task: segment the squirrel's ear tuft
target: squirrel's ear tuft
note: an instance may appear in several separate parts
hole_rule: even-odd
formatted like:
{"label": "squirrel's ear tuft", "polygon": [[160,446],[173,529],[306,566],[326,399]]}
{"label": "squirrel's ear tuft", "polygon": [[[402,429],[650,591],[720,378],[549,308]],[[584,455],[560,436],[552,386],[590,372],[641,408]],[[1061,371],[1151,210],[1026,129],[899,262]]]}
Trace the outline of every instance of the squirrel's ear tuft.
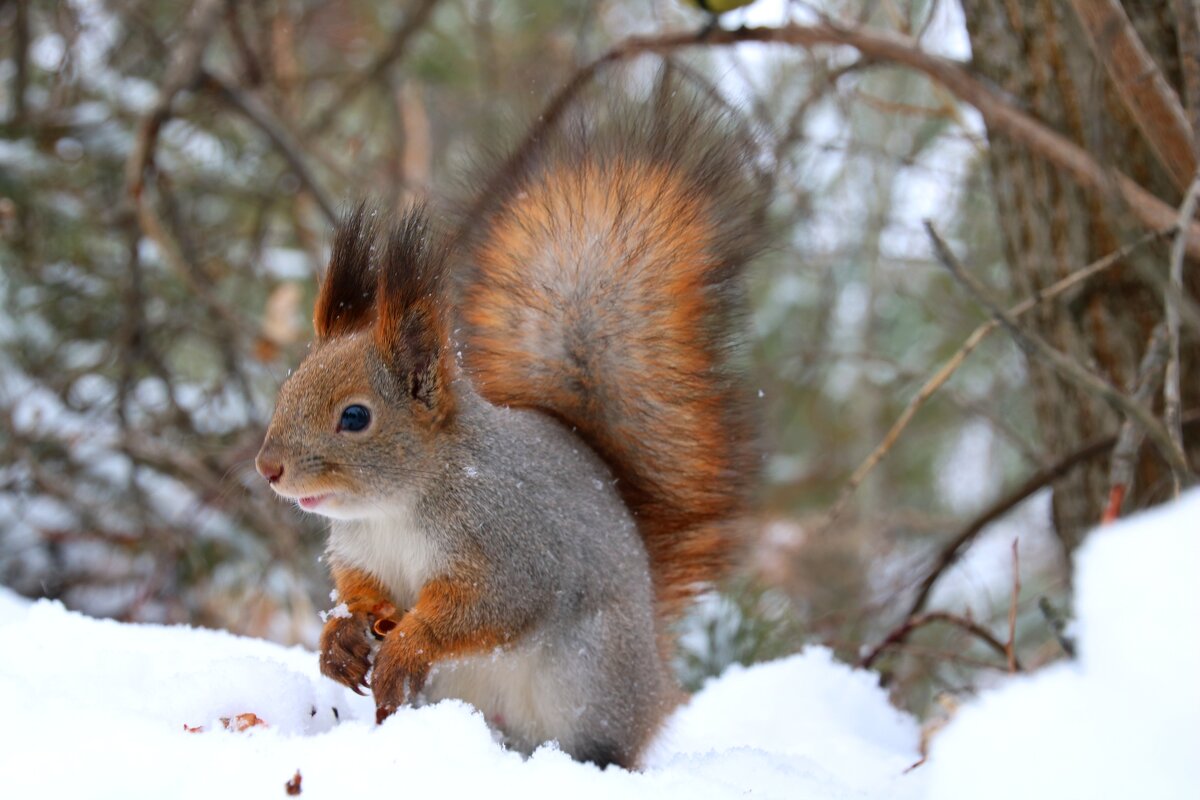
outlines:
{"label": "squirrel's ear tuft", "polygon": [[448,249],[444,235],[434,229],[424,205],[416,205],[403,214],[390,230],[382,261],[375,328],[375,343],[388,369],[397,381],[400,391],[414,400],[440,424],[452,415],[454,403],[449,384],[453,369],[449,345],[449,301],[446,295]]}
{"label": "squirrel's ear tuft", "polygon": [[356,207],[343,214],[335,231],[330,262],[320,286],[314,309],[314,327],[318,338],[328,338],[343,335],[369,326],[374,309],[378,277],[375,271],[372,257],[379,231],[380,212],[361,201]]}

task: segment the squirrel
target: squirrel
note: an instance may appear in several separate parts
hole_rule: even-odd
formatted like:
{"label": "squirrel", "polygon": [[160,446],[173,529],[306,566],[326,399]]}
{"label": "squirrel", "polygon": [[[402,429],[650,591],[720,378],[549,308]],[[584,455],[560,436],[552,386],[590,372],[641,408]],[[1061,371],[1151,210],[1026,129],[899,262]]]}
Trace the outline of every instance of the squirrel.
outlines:
{"label": "squirrel", "polygon": [[339,604],[327,618],[320,640],[321,672],[358,692],[372,690],[379,722],[402,705],[458,698],[476,706],[508,745],[525,753],[550,740],[577,760],[632,768],[669,712],[685,697],[668,670],[670,627],[696,593],[721,576],[733,556],[759,462],[747,384],[735,365],[745,266],[762,246],[765,204],[754,173],[754,138],[733,114],[663,93],[553,128],[486,186],[465,235],[442,234],[427,207],[416,206],[391,223],[364,204],[345,214],[335,231],[329,264],[314,305],[315,343],[282,387],[256,466],[278,495],[332,520],[326,555]]}

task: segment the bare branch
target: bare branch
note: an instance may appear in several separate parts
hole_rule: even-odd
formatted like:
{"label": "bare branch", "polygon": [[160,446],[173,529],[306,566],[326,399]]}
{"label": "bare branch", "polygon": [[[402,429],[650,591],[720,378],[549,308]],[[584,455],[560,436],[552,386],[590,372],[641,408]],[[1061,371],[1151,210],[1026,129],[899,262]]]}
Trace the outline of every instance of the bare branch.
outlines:
{"label": "bare branch", "polygon": [[177,238],[173,235],[156,210],[146,191],[139,191],[136,207],[138,222],[142,232],[156,245],[163,259],[181,278],[195,297],[232,331],[249,338],[252,334],[244,319],[214,295],[198,278],[199,271],[183,251]]}
{"label": "bare branch", "polygon": [[1055,638],[1066,655],[1070,658],[1075,658],[1076,652],[1074,640],[1066,634],[1067,623],[1060,611],[1054,607],[1047,597],[1041,596],[1038,602],[1039,610]]}
{"label": "bare branch", "polygon": [[1008,639],[1005,645],[1006,662],[1010,673],[1018,672],[1018,664],[1015,647],[1015,641],[1018,601],[1021,587],[1019,565],[1019,539],[1014,539],[1012,543],[1012,589],[1008,617]]}
{"label": "bare branch", "polygon": [[[910,617],[920,612],[942,574],[955,563],[978,534],[990,524],[1000,518],[1041,489],[1049,485],[1079,465],[1111,450],[1117,440],[1117,435],[1110,435],[1087,443],[1061,459],[1057,463],[1034,474],[979,514],[949,540],[920,586],[906,616]],[[1194,409],[1184,415],[1185,428],[1200,427],[1200,409]]]}
{"label": "bare branch", "polygon": [[977,302],[995,316],[1027,353],[1042,359],[1054,368],[1061,377],[1082,389],[1102,398],[1138,422],[1162,453],[1180,483],[1189,483],[1189,468],[1185,457],[1163,425],[1144,404],[1138,403],[1105,380],[1055,348],[1034,332],[1021,328],[1012,316],[1003,310],[975,278],[962,266],[946,244],[937,233],[930,221],[926,220],[925,227],[933,243],[938,260],[964,286]]}
{"label": "bare branch", "polygon": [[1196,169],[1196,160],[1192,148],[1192,131],[1179,99],[1146,49],[1118,0],[1070,0],[1075,12],[1087,34],[1096,59],[1104,65],[1121,99],[1150,148],[1180,190],[1184,190]]}
{"label": "bare branch", "polygon": [[[817,528],[821,532],[825,531],[840,517],[854,492],[888,453],[919,410],[948,380],[974,350],[1000,325],[994,318],[977,327],[958,350],[926,382],[911,400],[879,444],[858,466]],[[1008,313],[1014,317],[1019,317],[1043,302],[1056,298],[1071,288],[1120,262],[1137,249],[1160,238],[1161,234],[1151,233],[1070,274],[1036,295],[1013,306]]]}
{"label": "bare branch", "polygon": [[1080,464],[1109,451],[1117,439],[1114,435],[1090,442],[1069,454],[1053,465],[1037,472],[999,499],[973,519],[951,538],[920,585],[908,612],[907,616],[915,615],[924,607],[933,587],[944,572],[957,561],[966,548],[983,529],[1009,512],[1018,505]]}
{"label": "bare branch", "polygon": [[15,50],[14,58],[15,62],[12,89],[12,120],[18,127],[24,125],[26,114],[26,96],[29,80],[29,51],[31,40],[30,22],[28,16],[29,0],[18,0],[15,4],[13,43]]}
{"label": "bare branch", "polygon": [[[1180,420],[1181,397],[1180,388],[1180,322],[1179,299],[1183,294],[1183,272],[1184,248],[1181,234],[1177,234],[1172,245],[1168,284],[1168,290],[1165,294],[1167,331],[1169,351],[1164,382],[1164,421],[1169,436],[1180,453],[1185,453]],[[1198,194],[1200,194],[1200,172],[1194,178],[1187,191],[1179,211],[1180,230],[1194,218]],[[1182,476],[1173,473],[1175,496],[1181,491]]]}
{"label": "bare branch", "polygon": [[203,55],[224,4],[223,0],[197,0],[189,16],[188,22],[165,73],[164,79],[154,103],[141,120],[134,145],[126,162],[125,184],[127,193],[137,201],[142,189],[145,169],[153,163],[153,155],[159,131],[170,115],[170,108],[176,95],[192,84],[200,75]]}
{"label": "bare branch", "polygon": [[[1127,417],[1121,425],[1110,463],[1110,486],[1108,504],[1102,516],[1100,524],[1110,523],[1119,517],[1124,498],[1132,486],[1137,453],[1144,439],[1144,432]],[[1134,384],[1129,390],[1136,403],[1149,403],[1157,386],[1158,376],[1167,361],[1167,328],[1164,322],[1156,326],[1146,347]]]}
{"label": "bare branch", "polygon": [[315,178],[306,163],[302,146],[280,120],[260,101],[253,95],[242,92],[221,77],[202,70],[201,79],[204,86],[215,93],[263,131],[284,158],[297,177],[313,196],[327,221],[332,225],[337,221],[337,212],[331,199]]}
{"label": "bare branch", "polygon": [[[604,67],[646,53],[664,53],[685,47],[731,45],[746,42],[780,43],[808,47],[833,44],[852,47],[871,60],[896,63],[921,72],[978,110],[990,127],[1006,134],[1072,176],[1082,188],[1104,197],[1117,191],[1143,226],[1152,230],[1168,229],[1177,222],[1176,210],[1121,172],[1103,167],[1086,150],[1014,106],[1010,100],[969,73],[960,62],[926,53],[911,39],[891,32],[860,27],[846,27],[827,21],[811,25],[791,24],[776,28],[762,27],[671,34],[657,37],[630,37],[575,73],[545,107],[536,124],[496,176],[496,184],[502,184],[519,171],[547,130],[552,128],[577,95]],[[1200,259],[1200,225],[1190,222],[1186,230],[1186,250],[1189,255]],[[468,227],[483,210],[486,200],[481,200],[464,221]]]}
{"label": "bare branch", "polygon": [[406,15],[403,21],[391,35],[388,46],[378,54],[367,69],[353,78],[348,85],[340,88],[337,96],[305,129],[305,135],[312,136],[325,131],[340,111],[358,96],[364,88],[380,79],[406,52],[411,39],[425,24],[439,0],[420,0]]}
{"label": "bare branch", "polygon": [[[965,631],[975,637],[1005,659],[1009,659],[1009,654],[1005,644],[984,627],[966,618],[946,612],[937,611],[906,618],[903,623],[888,634],[879,644],[860,659],[855,666],[868,670],[887,649],[901,645],[916,630],[933,623],[942,623],[951,625]],[[1010,663],[1013,671],[1021,671],[1021,666],[1013,654]]]}
{"label": "bare branch", "polygon": [[1188,112],[1193,137],[1192,141],[1193,153],[1200,159],[1200,6],[1192,0],[1172,0],[1172,8],[1175,17],[1179,52],[1179,60],[1183,79],[1185,104]]}

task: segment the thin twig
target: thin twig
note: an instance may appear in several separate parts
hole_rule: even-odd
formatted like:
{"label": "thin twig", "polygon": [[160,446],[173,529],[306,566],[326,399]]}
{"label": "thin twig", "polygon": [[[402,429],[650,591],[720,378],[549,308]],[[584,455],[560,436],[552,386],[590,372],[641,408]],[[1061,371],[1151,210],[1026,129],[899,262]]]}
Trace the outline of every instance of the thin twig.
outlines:
{"label": "thin twig", "polygon": [[1103,399],[1137,421],[1161,452],[1179,481],[1184,484],[1189,482],[1189,468],[1181,448],[1177,447],[1165,427],[1144,404],[1138,403],[1107,381],[1056,349],[1035,333],[1020,327],[1012,316],[1002,309],[984,288],[960,263],[927,219],[924,224],[933,244],[939,262],[964,286],[977,302],[995,316],[1027,353],[1042,359],[1054,368],[1061,377],[1080,388]]}
{"label": "thin twig", "polygon": [[305,160],[302,146],[280,120],[255,96],[242,92],[223,78],[202,70],[201,75],[202,84],[238,111],[266,134],[300,181],[313,196],[326,219],[332,225],[337,221],[337,212],[331,198],[314,177]]}
{"label": "thin twig", "polygon": [[260,59],[247,39],[240,12],[244,5],[230,2],[226,10],[226,20],[231,40],[240,62],[240,72],[243,76],[244,84],[251,87],[259,87],[263,82],[264,72]]}
{"label": "thin twig", "polygon": [[153,155],[159,131],[169,117],[172,103],[178,93],[194,83],[201,71],[203,55],[224,4],[224,0],[197,0],[192,9],[180,41],[175,47],[157,97],[140,122],[134,145],[126,162],[125,184],[127,193],[138,202],[147,168],[153,164]]}
{"label": "thin twig", "polygon": [[[1180,387],[1180,318],[1178,298],[1183,294],[1183,272],[1184,250],[1181,234],[1177,234],[1172,246],[1168,285],[1169,289],[1165,294],[1166,318],[1168,333],[1169,352],[1164,380],[1164,421],[1169,437],[1181,454],[1185,452],[1180,421],[1181,396]],[[1193,219],[1200,187],[1200,173],[1196,174],[1190,185],[1179,210],[1179,231]],[[1174,493],[1178,497],[1184,477],[1173,471]]]}
{"label": "thin twig", "polygon": [[13,24],[13,44],[15,51],[15,63],[11,93],[12,97],[11,104],[12,108],[11,121],[18,130],[25,125],[26,118],[26,97],[29,81],[29,54],[31,39],[31,32],[28,12],[29,0],[16,0]]}
{"label": "thin twig", "polygon": [[192,267],[175,238],[168,230],[145,191],[147,177],[162,179],[154,167],[154,155],[159,134],[164,123],[170,118],[173,101],[179,92],[194,85],[202,72],[203,56],[224,5],[223,0],[197,0],[191,10],[184,30],[168,65],[156,99],[141,120],[134,143],[125,165],[125,189],[133,204],[135,216],[143,233],[157,245],[164,260],[172,267],[216,317],[230,324],[233,331],[246,328],[241,319],[201,286]]}
{"label": "thin twig", "polygon": [[[1062,458],[1056,463],[1035,473],[980,513],[951,538],[920,585],[906,616],[914,616],[924,607],[937,581],[959,558],[976,536],[992,523],[1043,488],[1051,484],[1077,466],[1111,450],[1118,438],[1115,434],[1090,441]],[[1184,415],[1184,428],[1200,427],[1200,409],[1193,409]]]}
{"label": "thin twig", "polygon": [[[1200,303],[1185,291],[1172,286],[1170,279],[1170,265],[1163,266],[1147,259],[1139,259],[1132,264],[1140,278],[1146,282],[1150,291],[1163,293],[1165,306],[1165,297],[1170,294],[1176,304],[1181,328],[1189,327],[1200,334]],[[1167,233],[1174,235],[1174,229]]]}
{"label": "thin twig", "polygon": [[[945,623],[961,629],[976,637],[1003,658],[1009,657],[1006,645],[984,627],[968,619],[948,612],[935,611],[904,619],[903,623],[888,634],[879,644],[860,659],[856,666],[863,669],[869,669],[887,649],[901,645],[915,630],[933,623]],[[1015,659],[1015,654],[1012,658],[1013,671],[1021,671],[1021,665]]]}
{"label": "thin twig", "polygon": [[1071,4],[1089,39],[1094,56],[1105,67],[1118,95],[1150,148],[1178,189],[1183,190],[1196,169],[1196,160],[1192,148],[1192,131],[1178,97],[1145,47],[1118,0],[1071,0]]}
{"label": "thin twig", "polygon": [[356,75],[348,84],[340,88],[336,97],[329,105],[317,114],[313,121],[304,130],[305,136],[314,136],[324,132],[340,111],[356,98],[365,87],[378,80],[406,53],[410,40],[425,24],[439,0],[420,0],[408,12],[402,22],[392,34],[386,47],[375,58],[365,71]]}
{"label": "thin twig", "polygon": [[1009,673],[1016,673],[1018,665],[1015,647],[1015,641],[1018,601],[1021,585],[1019,567],[1019,539],[1014,539],[1012,543],[1012,568],[1013,572],[1011,597],[1008,615],[1008,639],[1005,646],[1006,660]]}
{"label": "thin twig", "polygon": [[[1100,521],[1101,525],[1110,523],[1119,517],[1124,498],[1132,486],[1137,453],[1144,439],[1144,432],[1127,417],[1122,423],[1110,461],[1110,473],[1108,502]],[[1149,403],[1158,385],[1158,377],[1167,360],[1167,329],[1165,323],[1160,323],[1153,331],[1142,358],[1134,384],[1129,392],[1137,403]]]}
{"label": "thin twig", "polygon": [[[951,91],[958,99],[975,107],[991,129],[1004,133],[1070,175],[1085,190],[1104,197],[1117,190],[1142,225],[1151,230],[1165,230],[1176,223],[1177,211],[1123,173],[1099,164],[1087,150],[1022,111],[997,90],[974,77],[962,63],[925,52],[910,38],[887,31],[860,27],[847,27],[827,20],[811,25],[790,24],[779,27],[745,27],[734,30],[717,28],[699,33],[688,32],[648,37],[630,37],[575,73],[551,99],[524,140],[495,176],[493,185],[503,185],[522,169],[547,131],[553,127],[574,99],[602,68],[644,53],[664,53],[686,47],[726,46],[747,42],[777,43],[808,47],[833,44],[852,47],[873,60],[899,64],[922,73]],[[1200,258],[1200,224],[1187,225],[1186,244],[1188,255]],[[479,202],[469,211],[461,234],[486,208],[490,191],[484,191]]]}
{"label": "thin twig", "polygon": [[1185,104],[1193,136],[1192,145],[1195,156],[1200,160],[1200,6],[1192,0],[1172,0],[1172,9],[1175,17],[1178,45],[1180,69],[1183,80]]}
{"label": "thin twig", "polygon": [[[851,73],[865,71],[872,63],[869,58],[861,58],[855,61],[830,70],[814,74],[811,85],[805,97],[791,113],[782,135],[777,138],[774,150],[774,163],[783,161],[783,154],[803,136],[807,116],[815,104],[824,99],[831,90],[835,89],[842,78]],[[813,66],[809,68],[815,72],[818,68]]]}
{"label": "thin twig", "polygon": [[[926,382],[912,399],[878,445],[857,467],[818,526],[817,531],[825,531],[840,517],[854,492],[887,454],[924,404],[943,386],[966,359],[999,325],[998,320],[992,319],[977,327],[958,350]],[[1043,302],[1053,299],[1075,286],[1118,263],[1135,250],[1162,237],[1161,233],[1150,233],[1072,273],[1035,295],[1011,307],[1008,314],[1019,317]]]}
{"label": "thin twig", "polygon": [[[923,581],[902,623],[891,631],[884,640],[857,662],[860,667],[869,668],[885,649],[903,644],[914,630],[933,620],[939,612],[920,613],[939,578],[953,565],[978,534],[994,521],[1004,516],[1016,506],[1078,465],[1107,452],[1118,438],[1114,435],[1092,441],[1068,455],[1054,465],[1035,474],[982,512],[950,540]],[[1193,409],[1184,415],[1184,427],[1200,427],[1200,409]],[[1073,643],[1059,634],[1060,642],[1069,655],[1074,655]],[[1007,650],[1001,644],[999,651],[1007,658]]]}
{"label": "thin twig", "polygon": [[187,256],[176,237],[172,234],[156,210],[151,198],[145,195],[152,193],[144,188],[139,192],[136,208],[139,227],[149,240],[154,242],[164,262],[175,271],[185,283],[191,293],[195,297],[232,331],[241,336],[248,337],[253,334],[244,319],[219,299],[199,280],[200,271]]}
{"label": "thin twig", "polygon": [[1038,606],[1053,635],[1063,650],[1069,658],[1074,658],[1076,654],[1075,644],[1072,638],[1066,635],[1067,624],[1063,617],[1062,612],[1055,608],[1046,596],[1041,596],[1038,602]]}

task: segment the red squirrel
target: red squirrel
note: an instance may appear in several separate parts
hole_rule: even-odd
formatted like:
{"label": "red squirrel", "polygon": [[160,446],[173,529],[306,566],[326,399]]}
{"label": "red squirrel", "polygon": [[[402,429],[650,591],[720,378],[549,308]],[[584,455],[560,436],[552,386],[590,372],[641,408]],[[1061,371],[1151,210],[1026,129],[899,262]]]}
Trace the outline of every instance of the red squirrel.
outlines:
{"label": "red squirrel", "polygon": [[763,241],[764,200],[754,174],[755,143],[741,122],[696,100],[679,100],[673,88],[640,105],[613,106],[598,119],[559,125],[489,188],[467,233],[450,240],[420,207],[391,222],[362,206],[340,221],[314,310],[315,340],[306,358],[284,384],[256,466],[277,494],[331,520],[327,557],[341,607],[326,620],[319,648],[322,672],[359,692],[369,685],[381,720],[401,705],[456,697],[477,706],[510,746],[526,752],[549,740],[578,760],[632,767],[669,711],[684,697],[668,667],[670,626],[696,592],[719,578],[732,556],[758,463],[746,382],[731,361],[743,299],[742,272]]}

